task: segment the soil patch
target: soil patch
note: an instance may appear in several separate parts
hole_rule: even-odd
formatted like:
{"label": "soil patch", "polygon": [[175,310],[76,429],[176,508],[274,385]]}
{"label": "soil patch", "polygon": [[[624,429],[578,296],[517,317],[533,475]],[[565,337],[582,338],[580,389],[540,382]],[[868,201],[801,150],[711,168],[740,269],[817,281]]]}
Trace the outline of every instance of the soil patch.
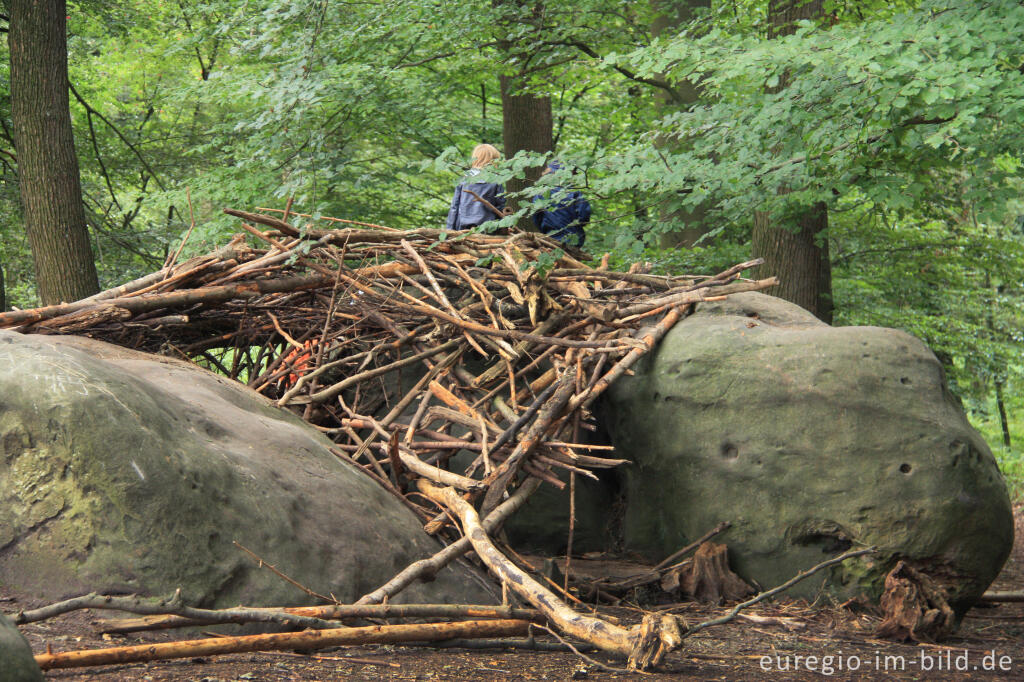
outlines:
{"label": "soil patch", "polygon": [[[851,605],[780,600],[752,608],[750,615],[783,618],[790,628],[743,619],[698,633],[654,675],[638,675],[604,670],[572,653],[498,649],[473,650],[410,646],[369,646],[329,650],[310,655],[291,652],[236,655],[47,672],[47,679],[67,681],[131,680],[144,681],[199,680],[210,682],[241,680],[438,680],[695,679],[759,680],[776,676],[786,680],[887,678],[904,679],[964,679],[1021,678],[1024,674],[1024,604],[1005,604],[971,609],[957,634],[941,644],[906,644],[877,640],[872,634],[880,619]],[[20,627],[36,652],[79,650],[183,639],[194,635],[169,632],[108,636],[97,635],[97,624],[110,614],[78,612],[52,620]],[[991,590],[1014,591],[1024,590],[1024,506],[1015,508],[1016,540],[1014,552]],[[725,613],[727,609],[683,604],[666,606],[692,624]],[[42,604],[17,600],[0,586],[0,606],[6,613]],[[624,620],[637,620],[640,611],[616,606],[606,611]],[[612,668],[623,668],[623,661],[589,653],[593,660]]]}

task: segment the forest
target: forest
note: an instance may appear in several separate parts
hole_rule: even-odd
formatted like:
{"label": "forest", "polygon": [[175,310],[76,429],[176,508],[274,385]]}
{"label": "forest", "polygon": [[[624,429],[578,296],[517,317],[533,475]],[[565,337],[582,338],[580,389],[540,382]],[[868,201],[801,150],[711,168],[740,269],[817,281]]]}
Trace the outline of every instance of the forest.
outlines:
{"label": "forest", "polygon": [[[714,273],[757,256],[767,260],[756,276],[779,276],[776,293],[835,325],[875,325],[902,329],[922,339],[942,361],[952,388],[994,451],[1017,499],[1024,493],[1024,151],[1024,6],[1014,0],[971,1],[627,0],[461,0],[224,0],[32,2],[5,0],[0,24],[0,309],[27,308],[83,296],[156,271],[181,248],[181,258],[212,251],[238,230],[223,208],[269,208],[405,228],[442,228],[454,190],[477,143],[495,144],[505,156],[487,177],[506,186],[514,214],[485,228],[527,224],[536,182],[581,191],[593,207],[585,251],[624,270],[631,262],[649,262],[655,274]],[[82,235],[46,235],[32,212],[32,193],[18,182],[58,163],[81,182],[67,185]],[[42,150],[16,147],[30,115],[56,103],[70,112],[71,139],[38,135]],[[25,74],[55,58],[43,81],[56,87],[28,87]],[[563,167],[543,180],[539,171],[554,158]]]}

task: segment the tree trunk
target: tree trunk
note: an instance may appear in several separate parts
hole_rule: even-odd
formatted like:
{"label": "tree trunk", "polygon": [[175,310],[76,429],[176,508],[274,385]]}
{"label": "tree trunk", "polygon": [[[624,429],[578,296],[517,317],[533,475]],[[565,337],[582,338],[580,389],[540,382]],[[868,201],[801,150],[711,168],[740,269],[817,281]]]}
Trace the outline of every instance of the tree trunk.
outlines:
{"label": "tree trunk", "polygon": [[1003,383],[997,380],[995,383],[995,391],[997,402],[997,407],[999,415],[1002,434],[1004,444],[1007,448],[1011,447],[1011,438],[1008,425],[1008,421],[1003,392]]}
{"label": "tree trunk", "polygon": [[[752,257],[765,257],[765,264],[754,276],[763,277],[774,274],[781,280],[780,286],[767,292],[802,306],[827,324],[831,323],[833,310],[830,260],[826,233],[828,225],[827,205],[819,202],[794,218],[791,226],[773,224],[770,214],[755,210],[752,240]],[[823,0],[772,0],[769,4],[769,38],[794,33],[796,20],[819,18],[823,12]],[[778,89],[785,88],[787,78],[782,78]]]}
{"label": "tree trunk", "polygon": [[799,305],[827,323],[831,323],[833,310],[831,291],[831,274],[828,242],[822,233],[828,228],[827,206],[820,202],[796,218],[797,231],[773,224],[768,213],[755,210],[752,244],[752,256],[765,258],[765,264],[757,269],[756,277],[779,276],[780,284],[767,290],[768,293]]}
{"label": "tree trunk", "polygon": [[9,35],[11,86],[11,114],[18,161],[19,186],[26,230],[32,250],[39,296],[44,305],[75,301],[100,291],[86,224],[69,109],[66,34],[66,3],[62,0],[9,0],[10,24]]}
{"label": "tree trunk", "polygon": [[[499,79],[502,104],[503,130],[503,145],[506,158],[510,158],[520,151],[527,151],[545,153],[553,151],[553,117],[550,97],[516,93],[519,79],[515,76],[501,75]],[[506,189],[510,192],[517,192],[527,188],[539,178],[543,171],[543,166],[527,169],[526,179],[510,179]],[[520,227],[526,229],[535,229],[530,218],[524,218],[520,223]],[[517,210],[519,202],[510,198],[509,207]]]}
{"label": "tree trunk", "polygon": [[[673,211],[663,211],[660,216],[661,222],[670,222],[680,227],[660,235],[659,244],[662,248],[683,247],[692,247],[709,229],[705,222],[709,207],[708,202],[703,202],[697,206]],[[696,9],[710,7],[710,0],[652,0],[651,6],[655,13],[651,26],[651,35],[656,38],[666,32],[670,33],[692,20]],[[658,91],[656,95],[659,107],[666,110],[688,109],[698,102],[702,90],[692,81],[684,80],[674,85],[675,99],[663,91]],[[662,137],[655,141],[659,146],[668,147],[671,143]],[[658,79],[663,80],[660,74]]]}

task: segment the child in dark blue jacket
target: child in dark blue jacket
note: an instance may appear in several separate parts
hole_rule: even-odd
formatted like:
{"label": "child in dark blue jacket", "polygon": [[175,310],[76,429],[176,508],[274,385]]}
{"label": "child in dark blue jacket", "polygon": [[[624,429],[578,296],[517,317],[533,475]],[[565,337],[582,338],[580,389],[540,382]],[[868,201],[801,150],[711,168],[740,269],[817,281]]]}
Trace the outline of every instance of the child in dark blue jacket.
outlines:
{"label": "child in dark blue jacket", "polygon": [[453,197],[446,224],[447,230],[463,230],[472,228],[492,220],[497,220],[504,216],[505,202],[504,189],[500,184],[473,181],[474,177],[480,175],[482,169],[498,160],[501,154],[493,145],[481,144],[475,147],[472,154],[472,166],[456,189]]}
{"label": "child in dark blue jacket", "polygon": [[[532,219],[539,230],[563,243],[582,248],[585,240],[584,226],[588,223],[591,215],[591,206],[579,191],[566,192],[562,187],[554,186],[546,194],[534,196],[534,203],[546,200],[553,196],[558,197],[557,203],[544,210],[538,211],[532,214]],[[556,171],[562,167],[559,162],[552,160],[545,173]]]}

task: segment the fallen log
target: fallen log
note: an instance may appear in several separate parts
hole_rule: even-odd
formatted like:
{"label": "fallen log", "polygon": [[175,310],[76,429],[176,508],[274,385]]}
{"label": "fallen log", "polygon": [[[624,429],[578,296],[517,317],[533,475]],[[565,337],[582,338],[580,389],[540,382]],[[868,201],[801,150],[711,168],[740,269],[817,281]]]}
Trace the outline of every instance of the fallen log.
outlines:
{"label": "fallen log", "polygon": [[458,638],[482,638],[525,636],[529,629],[529,620],[498,620],[480,620],[444,623],[386,625],[309,631],[294,633],[279,633],[161,643],[36,655],[35,660],[42,670],[83,667],[262,651],[301,649],[312,650],[335,646],[344,646],[422,641],[437,641]]}
{"label": "fallen log", "polygon": [[[439,604],[354,604],[275,608],[251,608],[241,607],[219,610],[210,610],[206,613],[189,617],[167,614],[104,621],[99,629],[101,633],[110,634],[217,624],[249,622],[263,618],[249,619],[238,617],[251,613],[288,614],[320,619],[343,620],[362,618],[389,619],[429,618],[513,619],[534,621],[542,620],[541,614],[534,610],[507,606]],[[115,606],[103,607],[132,612],[132,609]],[[99,608],[88,605],[80,608]]]}

